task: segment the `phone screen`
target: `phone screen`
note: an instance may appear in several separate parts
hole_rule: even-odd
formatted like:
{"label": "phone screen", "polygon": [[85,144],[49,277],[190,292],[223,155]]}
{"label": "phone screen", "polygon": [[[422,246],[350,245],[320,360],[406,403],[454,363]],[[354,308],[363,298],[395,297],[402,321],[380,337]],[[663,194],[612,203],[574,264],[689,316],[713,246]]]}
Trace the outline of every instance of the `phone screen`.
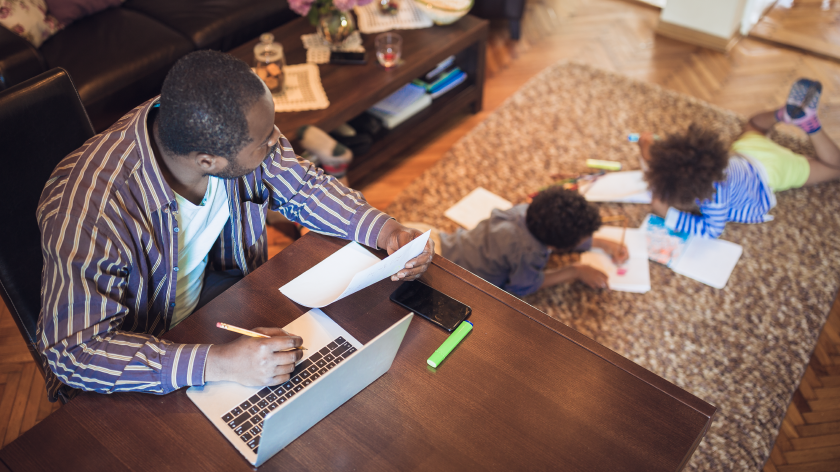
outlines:
{"label": "phone screen", "polygon": [[470,315],[471,311],[470,307],[418,281],[405,282],[391,294],[391,300],[449,331],[453,330],[465,319]]}

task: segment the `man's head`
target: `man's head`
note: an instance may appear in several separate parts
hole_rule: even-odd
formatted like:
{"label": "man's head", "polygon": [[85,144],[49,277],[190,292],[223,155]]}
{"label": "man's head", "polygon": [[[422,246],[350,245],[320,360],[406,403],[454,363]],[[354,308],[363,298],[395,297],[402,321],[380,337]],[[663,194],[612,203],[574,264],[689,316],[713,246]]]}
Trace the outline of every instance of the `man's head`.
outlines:
{"label": "man's head", "polygon": [[712,197],[714,193],[713,183],[724,180],[724,171],[728,163],[729,154],[726,146],[715,132],[692,123],[685,134],[670,135],[666,139],[654,142],[650,149],[650,159],[645,177],[654,197],[671,206],[684,211],[692,211],[696,206],[696,199],[702,201]]}
{"label": "man's head", "polygon": [[572,251],[576,247],[590,237],[601,225],[601,219],[597,208],[585,200],[579,193],[557,187],[552,187],[536,195],[527,210],[526,217],[526,225],[530,233],[542,243],[564,252]]}
{"label": "man's head", "polygon": [[180,59],[168,73],[163,85],[157,122],[157,134],[164,149],[180,157],[208,158],[197,162],[207,174],[225,178],[235,178],[252,172],[264,160],[279,137],[279,132],[273,124],[274,112],[270,93],[263,83],[245,63],[226,54],[212,51],[196,51]]}

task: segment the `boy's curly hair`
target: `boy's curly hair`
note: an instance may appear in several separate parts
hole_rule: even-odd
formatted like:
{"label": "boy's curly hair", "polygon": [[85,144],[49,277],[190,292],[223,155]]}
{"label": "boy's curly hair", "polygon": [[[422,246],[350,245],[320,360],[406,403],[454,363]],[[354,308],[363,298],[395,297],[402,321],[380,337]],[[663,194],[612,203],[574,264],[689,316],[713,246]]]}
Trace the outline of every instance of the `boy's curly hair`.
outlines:
{"label": "boy's curly hair", "polygon": [[589,203],[577,192],[563,189],[559,187],[550,187],[535,196],[526,213],[526,225],[531,234],[542,243],[560,249],[571,250],[583,239],[592,235],[601,225],[601,220],[597,207]]}
{"label": "boy's curly hair", "polygon": [[650,148],[650,160],[645,177],[654,196],[671,206],[692,206],[698,198],[701,201],[711,198],[714,193],[713,183],[724,180],[724,171],[728,164],[729,154],[728,149],[717,133],[692,123],[685,134],[674,134],[661,141],[656,141]]}

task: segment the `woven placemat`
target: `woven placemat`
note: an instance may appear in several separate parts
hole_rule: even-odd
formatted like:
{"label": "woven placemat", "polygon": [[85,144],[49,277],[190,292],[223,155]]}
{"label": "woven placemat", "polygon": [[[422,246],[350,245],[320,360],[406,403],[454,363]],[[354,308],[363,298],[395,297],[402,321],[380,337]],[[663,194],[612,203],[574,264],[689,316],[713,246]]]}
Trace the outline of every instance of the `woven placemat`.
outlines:
{"label": "woven placemat", "polygon": [[399,0],[399,7],[396,15],[389,15],[381,13],[379,9],[379,2],[372,2],[364,6],[353,8],[356,14],[358,27],[361,32],[367,34],[374,34],[392,30],[405,29],[416,29],[425,28],[433,26],[433,22],[418,8],[412,0]]}
{"label": "woven placemat", "polygon": [[325,109],[330,103],[321,82],[318,65],[306,63],[307,64],[288,65],[284,67],[285,80],[284,93],[273,95],[276,112],[290,112]]}

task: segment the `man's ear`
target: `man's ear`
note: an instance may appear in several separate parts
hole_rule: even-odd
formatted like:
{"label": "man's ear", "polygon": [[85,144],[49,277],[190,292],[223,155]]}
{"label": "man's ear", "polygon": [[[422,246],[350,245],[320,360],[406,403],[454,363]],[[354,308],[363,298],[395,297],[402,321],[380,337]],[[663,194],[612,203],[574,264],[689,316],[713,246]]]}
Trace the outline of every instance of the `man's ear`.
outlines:
{"label": "man's ear", "polygon": [[197,153],[194,161],[204,174],[212,174],[217,173],[227,166],[227,158],[205,153]]}

